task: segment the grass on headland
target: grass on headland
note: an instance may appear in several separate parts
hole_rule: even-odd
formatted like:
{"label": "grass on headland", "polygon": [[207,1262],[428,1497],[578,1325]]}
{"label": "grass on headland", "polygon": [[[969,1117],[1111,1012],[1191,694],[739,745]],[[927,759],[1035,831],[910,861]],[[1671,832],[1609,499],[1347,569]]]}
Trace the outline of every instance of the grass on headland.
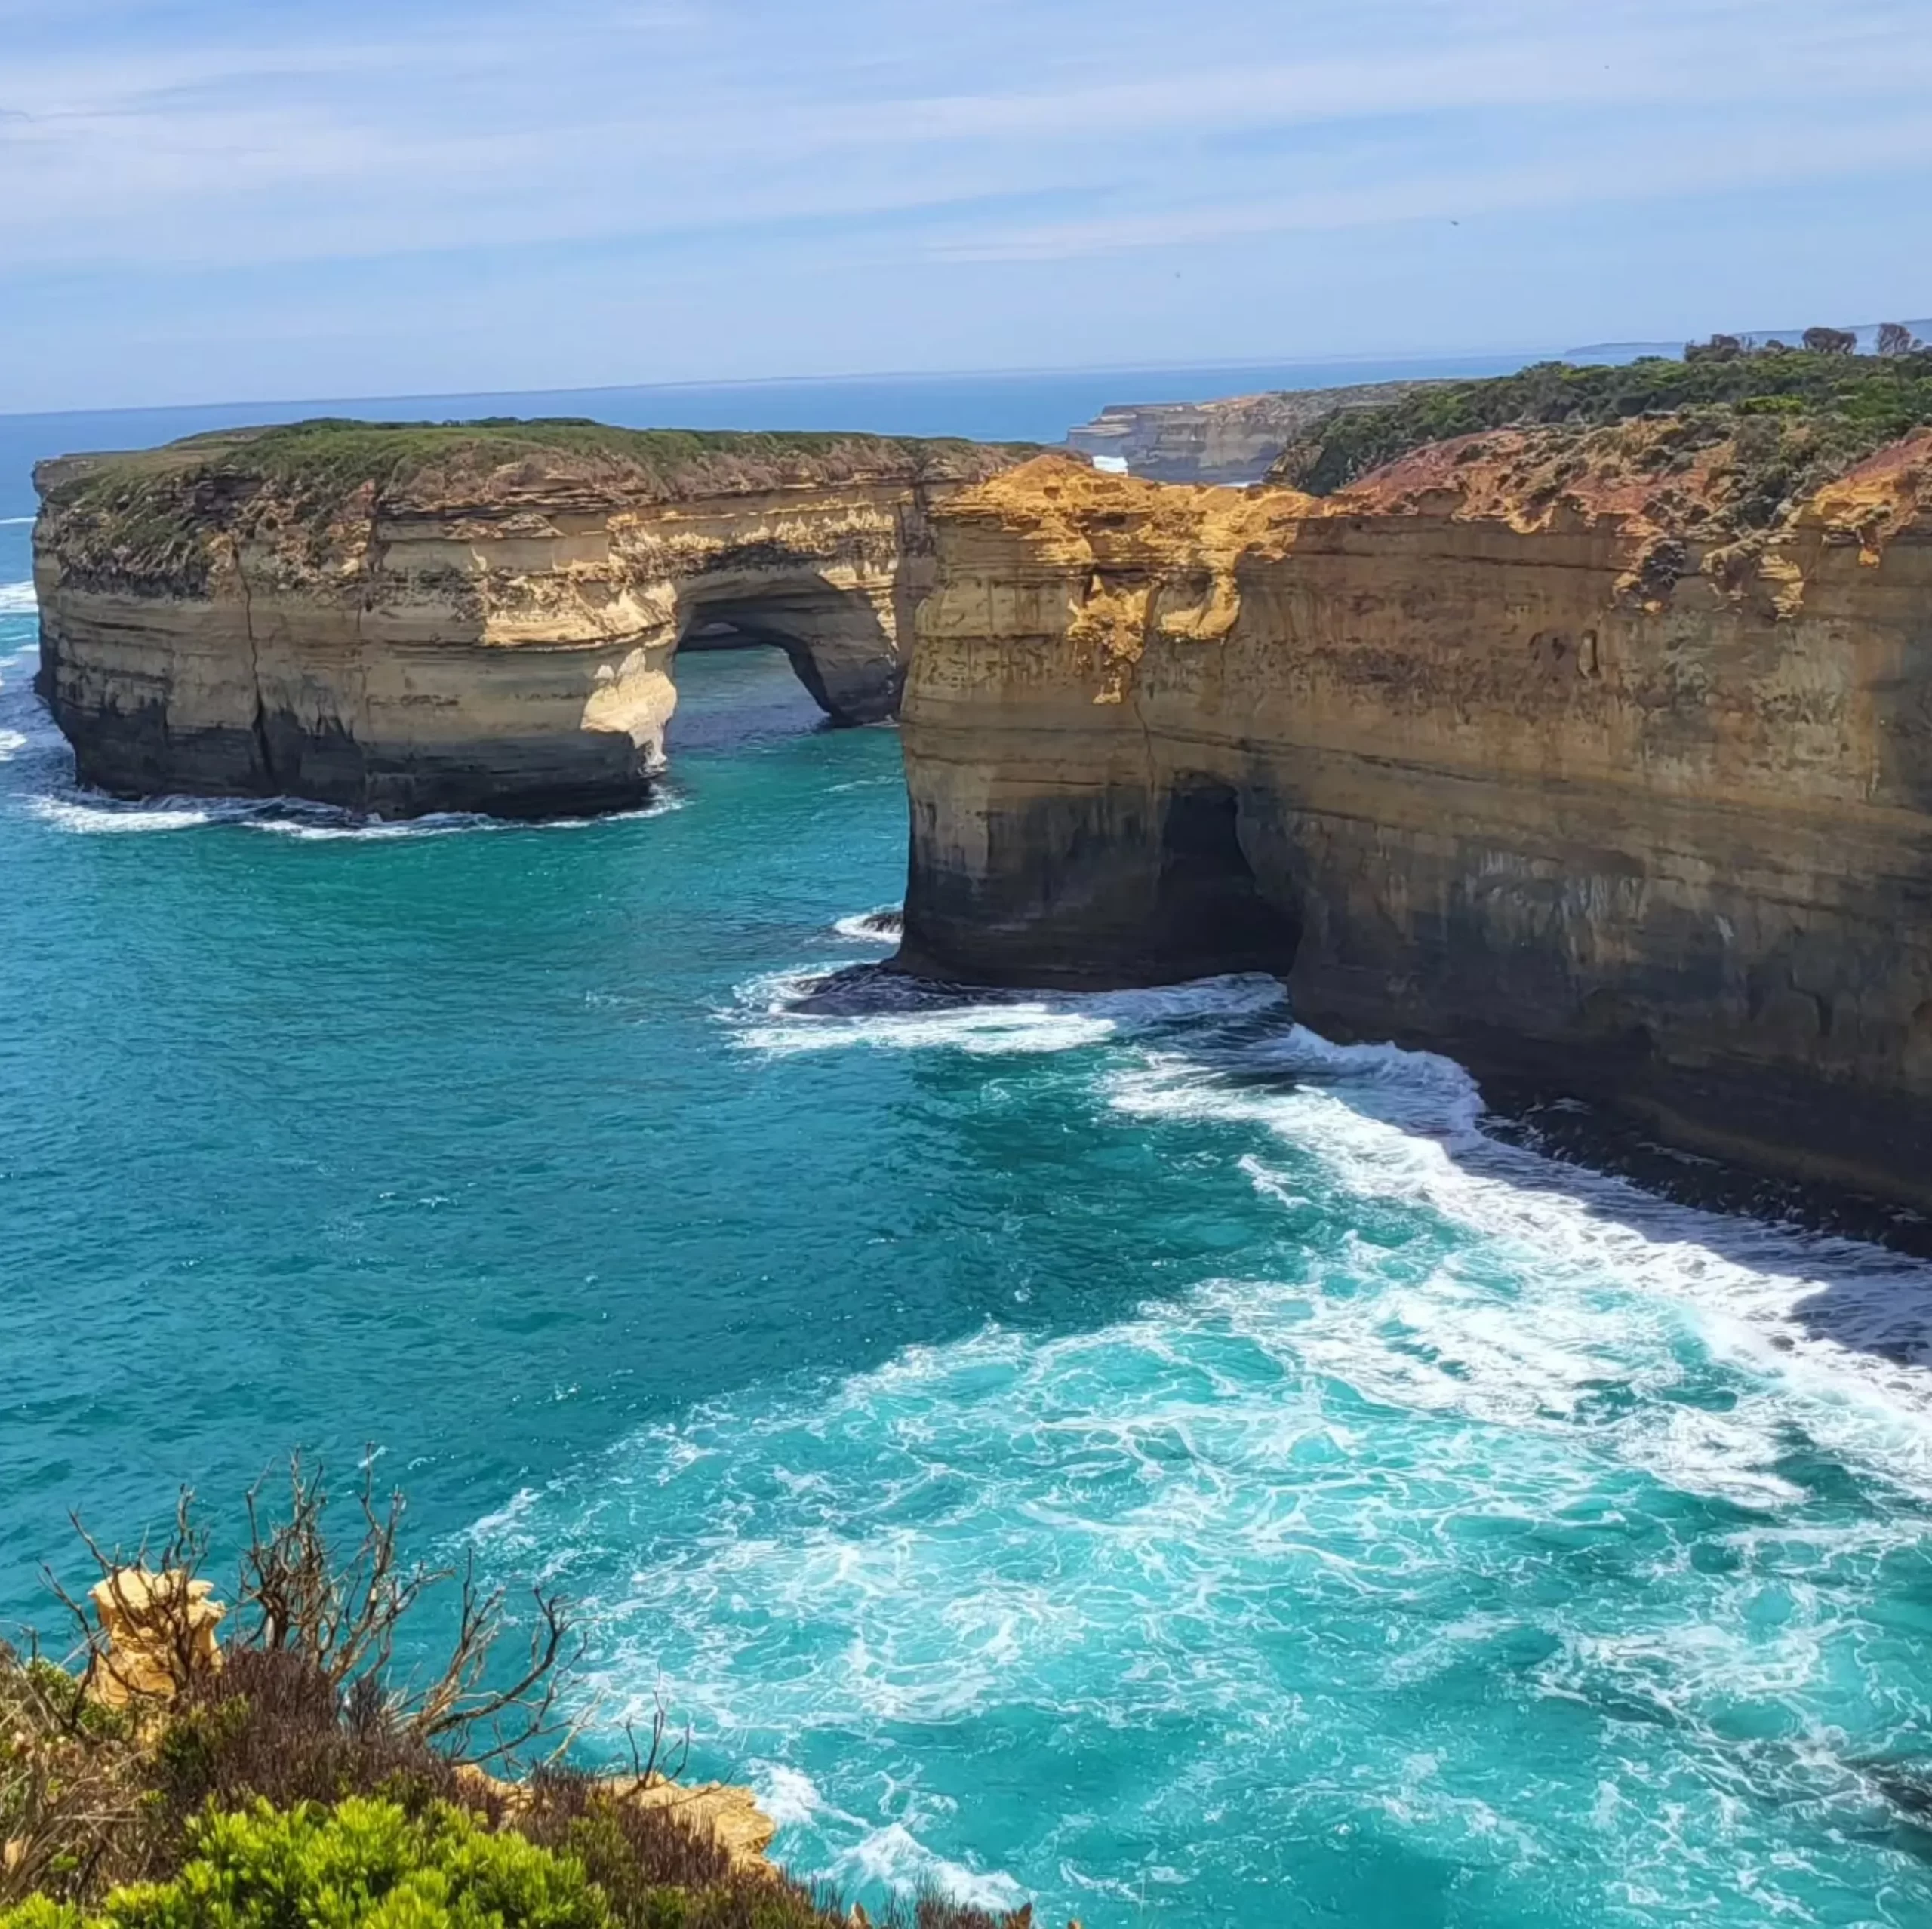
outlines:
{"label": "grass on headland", "polygon": [[1739,530],[1770,526],[1783,509],[1881,448],[1932,423],[1932,351],[1866,355],[1832,352],[1738,349],[1730,352],[1694,352],[1684,361],[1651,357],[1626,365],[1582,367],[1546,362],[1506,377],[1433,386],[1386,406],[1337,412],[1314,424],[1275,466],[1270,480],[1321,495],[1332,493],[1429,444],[1507,428],[1569,431],[1577,441],[1590,431],[1666,414],[1681,417],[1685,437],[1676,454],[1735,442],[1739,475],[1734,519]]}
{"label": "grass on headland", "polygon": [[[567,1604],[538,1590],[526,1622],[529,1645],[512,1655],[506,1598],[461,1575],[405,1564],[398,1552],[399,1500],[380,1503],[365,1480],[355,1545],[340,1557],[327,1534],[327,1492],[296,1465],[285,1518],[266,1520],[250,1496],[246,1546],[220,1647],[210,1638],[211,1606],[198,1581],[209,1543],[186,1503],[165,1546],[125,1561],[86,1542],[100,1576],[86,1602],[57,1589],[82,1638],[74,1666],[0,1644],[0,1929],[851,1929],[856,1916],[835,1896],[733,1850],[710,1829],[699,1796],[668,1785],[662,1718],[624,1776],[595,1776],[564,1758],[574,1731],[558,1718],[559,1695],[581,1645]],[[399,1629],[429,1591],[448,1582],[459,1589],[456,1630],[442,1663],[426,1677],[405,1681],[393,1665]],[[1000,1918],[930,1896],[890,1914],[891,1929],[1023,1929],[1030,1910]]]}
{"label": "grass on headland", "polygon": [[991,447],[957,438],[916,438],[827,432],[713,431],[615,427],[586,418],[488,417],[466,421],[377,423],[346,418],[316,418],[291,424],[187,438],[152,455],[180,460],[212,478],[259,478],[271,485],[316,494],[345,494],[367,485],[382,491],[429,478],[472,479],[510,469],[536,479],[564,460],[573,472],[608,480],[645,499],[669,499],[728,488],[749,488],[884,472],[914,478],[930,474],[977,472]]}
{"label": "grass on headland", "polygon": [[383,423],[319,417],[281,426],[210,432],[148,451],[58,458],[36,469],[47,529],[70,573],[155,580],[195,589],[206,578],[208,541],[214,534],[291,536],[320,560],[338,527],[368,524],[380,511],[488,515],[546,501],[592,509],[848,483],[976,481],[1038,451],[1029,445],[826,432],[629,429],[579,418]]}

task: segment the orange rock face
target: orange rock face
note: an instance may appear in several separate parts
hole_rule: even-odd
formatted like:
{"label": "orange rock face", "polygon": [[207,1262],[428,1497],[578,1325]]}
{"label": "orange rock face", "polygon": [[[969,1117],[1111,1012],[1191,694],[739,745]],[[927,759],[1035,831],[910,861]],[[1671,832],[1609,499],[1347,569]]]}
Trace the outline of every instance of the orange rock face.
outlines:
{"label": "orange rock face", "polygon": [[89,1691],[105,1705],[118,1707],[136,1702],[170,1700],[192,1680],[211,1675],[222,1664],[217,1629],[226,1610],[212,1599],[213,1583],[173,1569],[158,1571],[125,1566],[106,1575],[90,1590],[89,1597],[100,1622],[106,1645],[89,1677]]}
{"label": "orange rock face", "polygon": [[1299,1016],[1321,1029],[1449,1050],[1479,1072],[1604,1101],[1678,1141],[1764,1167],[1932,1205],[1932,438],[1884,451],[1747,541],[1724,521],[1725,451],[1659,461],[1639,428],[1555,459],[1536,437],[1500,434],[1423,451],[1337,497],[1160,486],[1049,460],[1029,464],[955,499],[936,517],[938,583],[923,607],[904,715],[914,835],[903,960],[911,968],[981,981],[1106,986],[1259,968],[1286,977]]}
{"label": "orange rock face", "polygon": [[43,463],[35,574],[42,620],[41,693],[74,748],[80,780],[117,793],[288,794],[396,817],[449,809],[534,817],[635,805],[661,772],[680,641],[718,622],[783,648],[812,696],[838,721],[878,721],[897,710],[910,614],[929,573],[927,506],[1014,456],[995,449],[853,438],[822,455],[756,463],[714,453],[669,478],[533,442],[519,460],[449,461],[407,481],[378,484],[355,466],[382,467],[384,432],[368,430],[340,471],[291,480],[240,437],[211,473],[198,445]]}

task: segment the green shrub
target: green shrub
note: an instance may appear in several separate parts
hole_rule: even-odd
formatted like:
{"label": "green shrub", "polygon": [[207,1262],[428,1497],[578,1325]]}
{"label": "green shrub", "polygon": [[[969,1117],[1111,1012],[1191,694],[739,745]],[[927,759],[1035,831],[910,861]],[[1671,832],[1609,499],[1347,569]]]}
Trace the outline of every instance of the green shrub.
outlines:
{"label": "green shrub", "polygon": [[441,1804],[414,1819],[394,1803],[353,1798],[330,1809],[306,1803],[281,1811],[262,1801],[245,1812],[208,1814],[192,1825],[189,1856],[173,1880],[115,1889],[93,1916],[37,1898],[0,1918],[0,1929],[611,1929],[608,1903],[577,1857],[540,1848],[514,1833],[491,1833],[466,1812]]}
{"label": "green shrub", "polygon": [[0,1924],[5,1929],[80,1929],[82,1918],[79,1910],[72,1905],[57,1903],[43,1894],[35,1894],[17,1907],[0,1914]]}
{"label": "green shrub", "polygon": [[[219,1667],[184,1665],[192,1644],[170,1638],[185,1663],[170,1692],[110,1710],[89,1691],[112,1659],[82,1597],[57,1589],[82,1637],[82,1673],[0,1646],[0,1929],[850,1929],[841,1899],[767,1866],[738,1863],[697,1811],[638,1797],[682,1771],[660,1765],[661,1715],[628,1774],[605,1777],[558,1761],[552,1710],[561,1668],[575,1652],[565,1604],[539,1591],[526,1654],[509,1668],[490,1666],[504,1597],[461,1575],[457,1632],[448,1660],[412,1684],[389,1677],[398,1626],[443,1574],[405,1564],[398,1552],[399,1497],[382,1504],[365,1473],[355,1542],[345,1557],[326,1532],[326,1491],[296,1462],[285,1519],[266,1519],[248,1496],[246,1543]],[[137,1566],[195,1577],[208,1545],[184,1497],[171,1537],[129,1559],[85,1542],[103,1576]],[[887,1909],[877,1929],[1031,1929],[1028,1909],[999,1918],[928,1895]],[[518,1774],[526,1752],[544,1758]]]}
{"label": "green shrub", "polygon": [[438,1801],[487,1809],[487,1786],[464,1781],[455,1761],[420,1738],[381,1721],[356,1722],[312,1655],[291,1650],[260,1650],[238,1646],[229,1651],[223,1671],[208,1681],[193,1683],[158,1723],[146,1776],[156,1798],[158,1820],[178,1832],[208,1805],[236,1809],[262,1798],[281,1808],[304,1802],[331,1804],[354,1795],[383,1798],[414,1815]]}
{"label": "green shrub", "polygon": [[1661,412],[1706,409],[1721,423],[1737,412],[1816,422],[1834,460],[1846,465],[1932,421],[1932,355],[1916,352],[1881,357],[1794,351],[1680,361],[1652,357],[1624,365],[1580,366],[1546,362],[1500,378],[1434,384],[1383,407],[1339,411],[1315,422],[1275,467],[1271,479],[1318,494],[1328,494],[1423,446],[1489,430],[1538,426],[1589,429]]}

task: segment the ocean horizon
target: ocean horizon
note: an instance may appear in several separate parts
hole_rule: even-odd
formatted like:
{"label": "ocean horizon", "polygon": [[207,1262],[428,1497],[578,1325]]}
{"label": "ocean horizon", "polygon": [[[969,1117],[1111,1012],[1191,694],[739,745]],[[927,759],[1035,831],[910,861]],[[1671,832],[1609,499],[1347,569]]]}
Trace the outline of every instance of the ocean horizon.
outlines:
{"label": "ocean horizon", "polygon": [[1315,388],[1367,381],[1481,376],[1510,372],[1534,358],[1523,353],[1354,358],[1057,370],[764,379],[757,380],[194,404],[0,414],[0,518],[32,512],[32,464],[56,454],[152,445],[222,428],[271,424],[342,413],[379,421],[463,420],[489,415],[583,416],[619,426],[758,430],[812,430],[1059,442],[1069,429],[1113,403],[1204,401],[1275,388]]}

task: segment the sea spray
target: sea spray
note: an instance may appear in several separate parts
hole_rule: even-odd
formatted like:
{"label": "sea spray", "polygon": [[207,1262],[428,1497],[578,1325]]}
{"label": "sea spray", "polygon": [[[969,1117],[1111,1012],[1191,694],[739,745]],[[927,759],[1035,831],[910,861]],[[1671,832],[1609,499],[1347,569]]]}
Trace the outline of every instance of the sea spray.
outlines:
{"label": "sea spray", "polygon": [[[1880,1599],[1931,1582],[1932,1421],[1918,1377],[1866,1344],[1932,1309],[1928,1268],[1879,1250],[1703,1214],[1484,1137],[1475,1086],[1449,1061],[1380,1048],[1337,1048],[1293,1024],[1275,986],[1246,979],[1100,996],[960,998],[880,985],[876,1011],[815,1011],[824,974],[751,981],[728,1020],[740,1047],[771,1057],[857,1047],[1077,1066],[1094,1133],[1112,1116],[1157,1133],[1171,1159],[1232,1158],[1280,1226],[1269,1271],[1204,1279],[1119,1321],[1057,1337],[998,1324],[844,1379],[766,1386],[635,1435],[518,1515],[514,1538],[589,1595],[617,1646],[604,1689],[662,1678],[697,1721],[792,1792],[781,1847],[821,1872],[989,1896],[1010,1883],[1075,1912],[1109,1895],[1195,1921],[1261,1921],[1281,1889],[1364,1921],[1450,1869],[1475,1921],[1513,1907],[1539,1922],[1662,1922],[1689,1911],[1823,1921],[1872,1888],[1923,1895],[1882,1770],[1897,1748],[1899,1638]],[[1857,1309],[1821,1333],[1799,1315],[1842,1294]]]}
{"label": "sea spray", "polygon": [[86,835],[111,835],[189,830],[212,826],[238,827],[307,842],[377,842],[505,831],[528,833],[586,829],[601,825],[651,820],[681,808],[681,799],[669,795],[634,809],[595,817],[562,817],[534,821],[500,818],[480,813],[437,813],[392,820],[290,798],[246,798],[168,796],[127,801],[72,786],[57,786],[27,800],[27,808],[42,820],[63,831]]}
{"label": "sea spray", "polygon": [[[666,1700],[695,1731],[694,1770],[753,1782],[784,1824],[782,1852],[863,1895],[926,1880],[1089,1924],[1454,1921],[1466,1929],[1927,1921],[1932,1899],[1912,1806],[1924,1789],[1929,1543],[1920,1383],[1927,1277],[1897,1256],[1685,1209],[1486,1137],[1475,1088],[1447,1060],[1322,1044],[1264,979],[1082,1000],[1029,993],[964,999],[879,971],[881,943],[835,927],[900,889],[906,831],[891,737],[867,731],[713,738],[678,762],[681,811],[586,834],[256,835],[254,820],[152,838],[69,835],[29,806],[66,791],[24,655],[0,662],[0,725],[31,740],[1,771],[0,1127],[10,1281],[0,1401],[11,1417],[0,1577],[9,1624],[43,1612],[36,1567],[69,1546],[68,1507],[131,1543],[189,1478],[212,1503],[299,1441],[345,1475],[372,1439],[411,1496],[416,1549],[560,1585],[584,1604],[603,1719]],[[748,654],[693,662],[724,722],[741,687],[761,718],[785,664]]]}

